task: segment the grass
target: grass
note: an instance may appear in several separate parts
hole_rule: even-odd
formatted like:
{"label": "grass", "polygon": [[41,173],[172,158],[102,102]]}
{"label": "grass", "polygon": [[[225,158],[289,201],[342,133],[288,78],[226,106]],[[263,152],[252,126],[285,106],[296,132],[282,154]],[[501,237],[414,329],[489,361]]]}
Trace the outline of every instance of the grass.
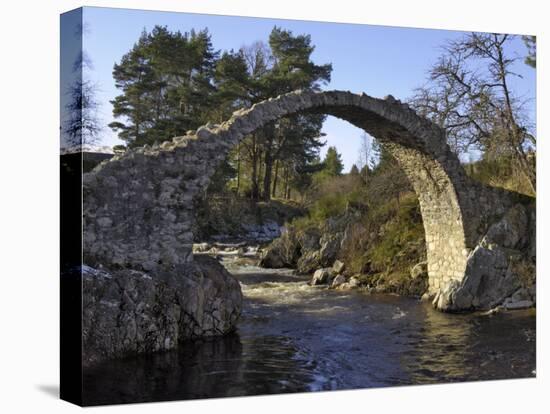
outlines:
{"label": "grass", "polygon": [[481,160],[474,163],[466,164],[464,167],[468,175],[477,181],[495,187],[517,192],[532,197],[536,197],[525,175],[515,165],[508,156],[493,160]]}
{"label": "grass", "polygon": [[383,224],[380,228],[379,233],[367,251],[366,258],[370,260],[372,270],[381,272],[398,269],[407,269],[424,259],[418,255],[423,254],[424,230],[417,198],[414,194],[408,194],[400,200],[398,207],[392,208],[391,203],[386,203],[380,206],[378,210],[374,212],[372,220]]}

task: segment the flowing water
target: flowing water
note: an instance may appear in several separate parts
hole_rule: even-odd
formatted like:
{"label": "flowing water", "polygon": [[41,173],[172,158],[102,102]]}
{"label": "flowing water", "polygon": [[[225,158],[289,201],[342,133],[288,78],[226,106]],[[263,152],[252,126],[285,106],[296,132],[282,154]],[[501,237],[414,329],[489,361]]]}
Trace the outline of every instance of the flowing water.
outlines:
{"label": "flowing water", "polygon": [[490,315],[472,314],[452,315],[434,311],[430,305],[414,299],[387,295],[371,295],[357,291],[340,291],[308,286],[304,277],[294,275],[290,270],[271,270],[235,264],[227,257],[224,264],[240,280],[244,296],[243,312],[236,333],[229,336],[185,345],[175,351],[112,361],[85,373],[86,403],[96,404],[202,398],[377,387],[418,384],[535,377],[535,310],[498,313]]}

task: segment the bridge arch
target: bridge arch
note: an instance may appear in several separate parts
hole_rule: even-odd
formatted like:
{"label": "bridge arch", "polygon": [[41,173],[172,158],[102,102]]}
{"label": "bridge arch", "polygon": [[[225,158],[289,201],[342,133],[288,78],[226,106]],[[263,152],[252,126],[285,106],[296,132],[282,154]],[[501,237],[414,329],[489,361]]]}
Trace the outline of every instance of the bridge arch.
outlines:
{"label": "bridge arch", "polygon": [[434,294],[463,279],[468,255],[486,229],[489,218],[503,213],[510,205],[499,196],[498,190],[483,186],[469,179],[456,156],[448,147],[444,130],[418,115],[406,105],[390,96],[384,100],[345,91],[314,92],[310,91],[297,91],[270,99],[234,113],[230,119],[220,125],[207,125],[182,137],[177,137],[160,145],[135,149],[103,163],[84,177],[84,261],[101,263],[108,266],[125,266],[148,271],[155,269],[174,269],[192,260],[193,229],[196,202],[217,167],[240,140],[262,126],[285,116],[305,112],[329,114],[347,121],[375,137],[396,159],[408,177],[418,196],[426,235],[429,282],[429,292]]}

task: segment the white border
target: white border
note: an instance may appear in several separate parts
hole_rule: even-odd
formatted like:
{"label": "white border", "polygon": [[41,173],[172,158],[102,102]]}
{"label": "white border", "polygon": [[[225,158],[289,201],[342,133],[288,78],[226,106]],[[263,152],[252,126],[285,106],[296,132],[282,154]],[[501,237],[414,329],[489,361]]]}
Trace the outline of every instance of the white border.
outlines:
{"label": "white border", "polygon": [[[0,301],[1,335],[0,344],[1,412],[73,412],[76,408],[51,396],[58,380],[58,197],[58,105],[59,13],[81,6],[80,2],[70,0],[44,1],[13,0],[2,4],[0,31],[2,42],[0,105],[2,147],[0,201],[1,268]],[[256,397],[132,405],[105,408],[119,412],[180,412],[184,411],[209,412],[275,413],[309,411],[333,413],[346,411],[373,412],[412,412],[473,413],[484,412],[509,413],[540,412],[548,408],[548,338],[542,322],[548,324],[545,306],[544,277],[549,270],[547,253],[548,216],[542,209],[548,202],[548,169],[544,165],[547,151],[544,137],[549,137],[548,120],[538,115],[539,152],[538,193],[538,351],[537,379],[428,386],[421,386],[263,397]],[[219,1],[211,0],[112,0],[86,2],[87,6],[105,6],[205,13],[433,28],[492,31],[537,34],[539,46],[538,67],[538,114],[549,113],[547,89],[548,25],[543,1],[465,0],[456,1],[400,0],[371,2],[355,0],[320,1],[274,0],[270,1],[244,0]]]}

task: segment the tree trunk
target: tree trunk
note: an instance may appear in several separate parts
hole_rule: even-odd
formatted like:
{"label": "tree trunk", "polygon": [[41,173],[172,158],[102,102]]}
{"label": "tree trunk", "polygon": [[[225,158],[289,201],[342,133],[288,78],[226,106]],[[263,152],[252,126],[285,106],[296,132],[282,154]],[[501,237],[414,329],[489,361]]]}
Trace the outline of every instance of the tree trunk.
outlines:
{"label": "tree trunk", "polygon": [[284,178],[283,193],[283,198],[286,199],[287,199],[288,190],[289,184],[289,177],[288,168],[285,168],[283,178]]}
{"label": "tree trunk", "polygon": [[266,150],[264,159],[265,165],[265,169],[263,187],[263,200],[268,202],[271,198],[271,184],[272,172],[273,162],[270,151]]}
{"label": "tree trunk", "polygon": [[265,152],[263,157],[265,169],[263,177],[263,188],[262,199],[265,201],[269,201],[271,197],[271,183],[273,162],[274,156],[273,152],[274,148],[273,147],[275,135],[276,134],[274,126],[271,124],[269,124],[263,128],[264,134],[264,146]]}
{"label": "tree trunk", "polygon": [[241,161],[240,157],[241,153],[240,148],[240,142],[237,146],[237,179],[236,192],[237,196],[239,194],[240,186],[240,179]]}
{"label": "tree trunk", "polygon": [[264,168],[264,163],[262,159],[263,155],[263,150],[262,152],[259,148],[258,153],[258,163],[257,184],[257,196],[255,200],[260,200],[262,197],[262,191],[261,184],[263,180],[264,174],[263,172]]}
{"label": "tree trunk", "polygon": [[256,135],[254,134],[252,135],[253,145],[252,167],[251,178],[251,198],[254,200],[258,200],[259,193],[258,188],[258,155],[256,143]]}
{"label": "tree trunk", "polygon": [[279,165],[279,161],[277,159],[275,162],[275,172],[273,181],[272,192],[272,197],[276,197],[276,192],[278,180]]}

